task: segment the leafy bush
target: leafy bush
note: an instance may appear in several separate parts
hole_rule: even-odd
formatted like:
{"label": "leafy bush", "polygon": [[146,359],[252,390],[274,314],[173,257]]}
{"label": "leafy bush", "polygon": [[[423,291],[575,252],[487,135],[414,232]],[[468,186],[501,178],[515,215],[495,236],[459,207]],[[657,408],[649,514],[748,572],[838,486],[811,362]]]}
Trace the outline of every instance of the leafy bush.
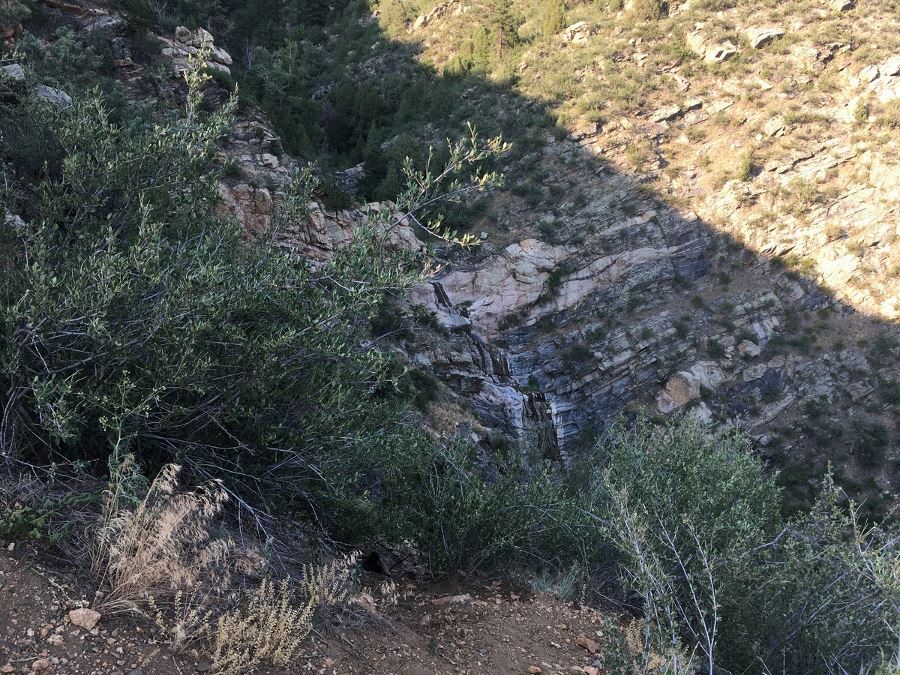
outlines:
{"label": "leafy bush", "polygon": [[[102,100],[94,95],[63,109],[34,103],[27,112],[62,150],[63,159],[38,182],[34,217],[18,246],[3,251],[2,297],[4,338],[0,363],[6,400],[2,440],[6,456],[67,457],[115,467],[133,452],[147,469],[176,457],[195,475],[224,477],[230,490],[268,505],[305,503],[323,523],[339,516],[331,508],[353,502],[338,495],[358,488],[358,473],[377,468],[381,454],[405,445],[403,425],[385,431],[403,406],[391,392],[389,359],[363,347],[370,319],[384,288],[403,286],[409,277],[390,257],[369,254],[376,240],[365,235],[317,271],[277,251],[268,241],[246,242],[240,225],[218,215],[216,147],[228,124],[230,107],[204,119],[195,92],[184,114],[151,126],[140,122],[112,123]],[[305,205],[309,191],[296,181],[284,211]]]}
{"label": "leafy bush", "polygon": [[858,421],[853,422],[854,448],[860,462],[865,466],[877,466],[883,461],[885,453],[889,445],[890,437],[888,429],[881,422],[871,421]]}
{"label": "leafy bush", "polygon": [[573,492],[565,474],[547,467],[535,469],[524,454],[496,460],[490,470],[473,447],[462,442],[443,449],[411,471],[404,490],[393,495],[395,513],[404,518],[397,524],[413,541],[417,550],[423,553],[433,573],[510,570],[515,569],[570,570],[574,561],[585,567],[603,551],[601,542],[596,540],[597,530],[590,517],[579,514],[591,512],[590,495]]}
{"label": "leafy bush", "polygon": [[[190,73],[186,111],[149,125],[138,118],[114,124],[100,95],[92,94],[63,109],[26,100],[27,114],[59,148],[59,159],[38,178],[31,222],[15,246],[2,251],[3,344],[0,363],[5,393],[2,439],[5,456],[82,459],[116,477],[134,459],[151,476],[161,465],[176,459],[197,479],[219,478],[240,507],[301,510],[328,533],[349,540],[374,536],[392,517],[381,506],[385,487],[404,480],[408,457],[431,457],[432,443],[405,421],[412,393],[400,385],[392,358],[370,348],[371,327],[387,290],[400,293],[415,276],[415,267],[383,249],[382,234],[401,216],[384,211],[366,226],[326,264],[314,268],[280,250],[265,236],[248,242],[240,223],[219,215],[217,147],[228,126],[234,101],[208,117],[201,112],[203,75],[198,62]],[[408,185],[397,198],[405,218],[415,212],[433,237],[468,246],[471,236],[456,237],[427,216],[432,204],[480,191],[495,183],[496,175],[478,168],[487,158],[506,149],[498,138],[483,143],[472,129],[469,137],[451,145],[441,163],[431,154],[426,161],[428,177],[417,176],[410,162],[403,169]],[[301,172],[285,190],[275,221],[303,219],[313,186],[310,172]],[[15,148],[2,147],[7,159]]]}
{"label": "leafy bush", "polygon": [[819,498],[811,510],[788,522],[776,536],[754,551],[755,583],[746,597],[745,646],[754,644],[757,654],[747,654],[766,664],[773,671],[788,673],[813,672],[841,673],[850,672],[895,672],[900,665],[900,555],[896,525],[884,526],[865,525],[858,520],[858,508],[853,504],[846,505],[844,496],[829,477],[823,482]]}
{"label": "leafy bush", "polygon": [[[611,536],[621,552],[625,581],[642,597],[646,619],[645,640],[647,652],[663,649],[685,637],[704,654],[711,673],[718,656],[716,652],[718,634],[735,627],[719,624],[718,617],[740,621],[739,609],[746,591],[747,567],[741,556],[772,532],[778,517],[778,493],[772,481],[764,478],[759,463],[747,451],[746,442],[736,433],[711,437],[694,422],[656,429],[641,422],[632,432],[616,431],[611,438],[610,460],[602,481],[612,503]],[[672,666],[688,672],[684,659]]]}
{"label": "leafy bush", "polygon": [[690,421],[655,430],[640,422],[632,432],[615,432],[603,485],[611,501],[611,538],[620,551],[624,582],[643,600],[645,654],[683,641],[702,658],[702,672],[739,672],[762,665],[765,672],[866,672],[886,659],[896,661],[900,599],[897,531],[859,525],[855,506],[842,507],[839,493],[828,480],[815,509],[785,523],[779,515],[780,497],[772,479],[764,477],[760,462],[750,453],[745,440],[735,434],[711,435]]}
{"label": "leafy bush", "polygon": [[664,8],[662,0],[632,0],[632,4],[629,13],[639,20],[656,20],[661,18],[664,14]]}

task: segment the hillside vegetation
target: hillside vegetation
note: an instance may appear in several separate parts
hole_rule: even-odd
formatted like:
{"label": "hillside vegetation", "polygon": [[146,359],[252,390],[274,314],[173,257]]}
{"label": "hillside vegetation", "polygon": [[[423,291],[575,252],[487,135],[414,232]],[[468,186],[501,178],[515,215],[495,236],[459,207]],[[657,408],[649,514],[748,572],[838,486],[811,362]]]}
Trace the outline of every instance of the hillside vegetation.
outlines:
{"label": "hillside vegetation", "polygon": [[[716,201],[763,182],[760,167],[827,122],[790,109],[792,97],[825,95],[825,77],[810,80],[803,94],[785,84],[779,135],[729,115],[755,105],[751,88],[680,139],[674,120],[706,107],[647,73],[672,63],[693,83],[690,96],[720,97],[713,81],[768,77],[734,27],[756,12],[773,21],[795,16],[791,7],[544,2],[280,2],[68,3],[35,1],[2,5],[5,46],[0,84],[0,299],[3,339],[0,351],[0,539],[10,550],[75,567],[92,599],[66,616],[88,634],[117,615],[138,616],[153,639],[221,674],[306,667],[311,635],[355,628],[373,632],[406,583],[478,585],[490,578],[602,610],[576,621],[597,624],[601,643],[580,635],[577,644],[593,658],[582,673],[891,673],[900,669],[900,539],[890,509],[896,495],[896,247],[881,214],[892,215],[895,188],[881,186],[897,147],[896,102],[875,91],[854,103],[852,126],[869,148],[868,199],[879,236],[858,257],[872,272],[828,290],[795,246],[761,261],[753,240],[685,214],[708,193],[675,180],[701,145],[711,167],[703,178]],[[846,176],[826,172],[808,183],[791,182],[762,198],[778,232],[799,226]],[[0,641],[2,672],[68,671],[39,652],[63,644],[49,628],[27,645]],[[852,52],[853,63],[885,62],[900,42],[876,17],[900,8],[883,0],[853,30],[870,20],[885,40]],[[738,42],[739,54],[719,64],[691,57],[686,35],[702,17],[708,40]],[[816,41],[843,30],[844,14],[829,8]],[[789,52],[790,36],[773,38],[772,62]],[[425,593],[437,607],[473,599]],[[888,63],[870,82],[900,78]],[[563,616],[558,605],[540,606],[547,616]],[[798,327],[815,312],[816,328]]]}

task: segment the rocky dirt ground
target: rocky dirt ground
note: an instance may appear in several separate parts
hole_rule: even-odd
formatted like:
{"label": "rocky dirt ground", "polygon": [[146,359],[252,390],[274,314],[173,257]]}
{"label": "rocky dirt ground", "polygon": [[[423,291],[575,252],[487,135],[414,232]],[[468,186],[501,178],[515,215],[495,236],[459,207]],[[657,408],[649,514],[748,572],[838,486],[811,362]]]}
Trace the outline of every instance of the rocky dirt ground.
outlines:
{"label": "rocky dirt ground", "polygon": [[168,673],[191,672],[204,664],[195,659],[176,658],[162,645],[153,639],[152,624],[136,622],[125,619],[97,619],[89,612],[78,612],[90,604],[85,585],[73,570],[60,570],[48,565],[38,563],[11,544],[0,556],[0,673],[30,673],[113,674],[148,675],[152,673]]}
{"label": "rocky dirt ground", "polygon": [[[361,621],[354,619],[353,626],[319,626],[307,643],[306,654],[286,671],[258,670],[262,673],[292,672],[430,675],[436,674],[527,673],[599,675],[614,653],[606,647],[610,636],[617,632],[606,614],[546,595],[513,591],[487,579],[432,587],[410,583],[400,587],[398,602]],[[196,650],[174,654],[149,620],[124,616],[96,616],[83,608],[90,604],[87,587],[77,573],[14,548],[0,553],[0,673],[43,673],[97,675],[155,675],[210,672],[212,663]]]}

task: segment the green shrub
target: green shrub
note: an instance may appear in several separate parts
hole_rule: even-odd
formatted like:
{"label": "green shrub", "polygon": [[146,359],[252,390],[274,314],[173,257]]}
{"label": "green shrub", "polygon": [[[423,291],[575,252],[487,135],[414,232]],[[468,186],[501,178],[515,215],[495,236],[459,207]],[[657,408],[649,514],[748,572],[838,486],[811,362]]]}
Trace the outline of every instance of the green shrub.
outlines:
{"label": "green shrub", "polygon": [[417,550],[423,552],[433,572],[488,571],[535,563],[535,559],[545,559],[549,565],[554,558],[561,561],[571,548],[560,541],[565,536],[567,505],[561,484],[548,470],[531,477],[522,462],[515,461],[499,468],[493,480],[487,480],[476,468],[478,460],[473,447],[463,444],[454,444],[420,467],[415,481],[408,484],[410,489],[398,496],[397,512],[407,514],[402,529],[413,537]]}
{"label": "green shrub", "polygon": [[829,479],[823,486],[822,496],[813,510],[785,523],[779,515],[780,496],[740,435],[712,435],[695,424],[683,421],[657,431],[640,422],[633,432],[616,431],[603,484],[611,499],[611,535],[621,554],[624,579],[642,600],[648,653],[682,641],[702,657],[702,672],[740,672],[758,665],[765,672],[869,672],[883,661],[896,662],[900,589],[897,530],[860,526],[856,506],[842,507],[840,495]]}
{"label": "green shrub", "polygon": [[664,11],[663,1],[659,0],[632,0],[630,14],[640,20],[657,20],[663,17]]}
{"label": "green shrub", "polygon": [[541,11],[542,16],[541,23],[541,32],[544,37],[550,37],[555,35],[561,31],[566,26],[565,9],[565,4],[563,0],[545,0],[542,6]]}
{"label": "green shrub", "polygon": [[[6,451],[18,456],[61,456],[113,467],[132,452],[148,470],[174,457],[200,476],[214,474],[245,501],[270,506],[307,503],[323,523],[338,519],[356,503],[342,492],[358,490],[357,472],[373,471],[391,449],[405,447],[407,430],[390,422],[403,408],[389,385],[390,361],[382,354],[361,348],[384,288],[406,284],[402,266],[370,252],[375,242],[364,235],[316,271],[277,251],[266,239],[247,244],[238,222],[217,216],[217,144],[229,122],[229,108],[202,119],[194,94],[185,114],[152,126],[111,123],[102,100],[90,96],[65,109],[36,105],[27,111],[63,151],[64,160],[38,183],[34,218],[24,238],[13,251],[4,251],[2,297],[4,341],[0,360],[4,392],[11,392],[3,440]],[[296,218],[310,196],[300,179],[291,188],[280,216]]]}
{"label": "green shrub", "polygon": [[878,466],[883,462],[885,453],[888,447],[890,438],[888,429],[882,423],[871,421],[855,421],[853,425],[854,448],[861,463],[865,466]]}
{"label": "green shrub", "polygon": [[[383,251],[380,234],[390,221],[362,223],[357,238],[315,269],[274,246],[265,232],[249,243],[239,222],[218,214],[219,142],[229,126],[235,101],[207,117],[202,111],[202,68],[200,64],[190,73],[187,109],[149,124],[138,118],[114,123],[98,93],[77,100],[65,109],[26,99],[22,113],[58,150],[57,160],[37,176],[28,230],[0,253],[3,343],[0,353],[0,385],[5,393],[2,447],[11,457],[63,457],[115,472],[133,456],[147,473],[175,459],[199,478],[217,477],[245,508],[290,509],[348,542],[376,535],[393,517],[381,507],[383,486],[409,479],[401,470],[431,457],[432,443],[405,421],[412,394],[397,386],[398,369],[390,356],[370,348],[371,330],[387,290],[400,293],[416,276],[402,258]],[[497,139],[483,143],[472,129],[470,137],[449,147],[441,167],[429,163],[427,171],[451,181],[453,194],[494,185],[497,177],[478,168],[487,157],[505,148]],[[314,186],[313,171],[298,172],[278,203],[273,228],[303,219]],[[396,199],[406,213],[422,213],[424,205],[442,201],[440,182],[406,167],[408,186]],[[430,233],[447,244],[471,242],[434,229]],[[3,137],[2,158],[16,163],[15,149]]]}
{"label": "green shrub", "polygon": [[897,526],[863,525],[858,518],[858,507],[847,501],[829,477],[823,482],[818,500],[811,510],[786,523],[777,536],[755,551],[756,580],[746,597],[745,638],[747,646],[754,645],[758,662],[767,663],[773,672],[892,672],[900,665],[898,646],[900,606],[900,574]]}

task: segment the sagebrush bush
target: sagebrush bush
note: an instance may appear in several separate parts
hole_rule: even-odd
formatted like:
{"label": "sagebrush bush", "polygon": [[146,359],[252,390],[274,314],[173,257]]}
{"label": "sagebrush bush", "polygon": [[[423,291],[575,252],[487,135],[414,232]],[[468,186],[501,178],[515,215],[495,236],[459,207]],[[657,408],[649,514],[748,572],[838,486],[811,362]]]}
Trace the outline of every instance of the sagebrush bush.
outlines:
{"label": "sagebrush bush", "polygon": [[[278,249],[271,239],[282,222],[302,220],[314,186],[311,171],[299,172],[279,202],[273,231],[249,242],[234,218],[219,215],[217,151],[236,101],[209,115],[202,113],[202,63],[188,73],[188,97],[184,113],[153,122],[138,117],[119,124],[110,118],[101,95],[77,98],[71,107],[57,108],[28,99],[21,104],[44,138],[52,138],[59,152],[38,176],[28,226],[2,253],[3,342],[0,357],[5,410],[0,431],[4,454],[13,457],[64,456],[115,476],[131,461],[150,476],[174,459],[199,482],[218,478],[239,508],[302,511],[326,534],[349,540],[376,535],[392,518],[381,505],[384,486],[408,481],[398,470],[429,459],[434,445],[409,422],[410,393],[400,385],[402,370],[389,355],[371,348],[373,321],[386,293],[402,293],[418,275],[419,263],[385,248],[384,237],[413,212],[431,237],[459,245],[471,245],[472,235],[457,236],[426,210],[449,195],[458,199],[496,184],[497,175],[480,167],[507,147],[498,139],[482,140],[474,133],[425,158],[426,176],[416,174],[410,161],[401,168],[407,180],[397,199],[400,212],[383,211],[362,225],[356,238],[316,268]],[[3,158],[16,161],[15,149],[3,143]]]}
{"label": "sagebrush bush", "polygon": [[601,446],[609,453],[600,488],[610,498],[609,535],[620,554],[624,581],[643,601],[646,653],[663,650],[674,640],[687,642],[702,659],[702,672],[739,671],[762,663],[768,672],[866,672],[899,657],[897,612],[900,607],[900,570],[896,529],[861,526],[854,506],[841,505],[842,496],[829,481],[824,484],[820,502],[812,511],[786,523],[780,516],[780,494],[741,434],[713,434],[692,422],[681,422],[659,430],[640,422],[632,431],[615,430]]}
{"label": "sagebrush bush", "polygon": [[[326,523],[339,517],[331,508],[348,507],[342,491],[358,489],[358,472],[375,471],[382,458],[407,443],[404,424],[386,431],[404,406],[393,392],[391,360],[365,347],[370,319],[386,288],[402,289],[411,277],[393,257],[371,255],[379,240],[364,234],[327,264],[315,270],[280,252],[265,239],[248,243],[238,222],[218,215],[216,148],[230,121],[231,105],[205,118],[194,94],[185,113],[151,125],[140,119],[113,123],[101,98],[89,96],[62,110],[33,101],[24,104],[41,137],[51,139],[58,151],[34,187],[37,198],[27,230],[2,253],[3,344],[0,359],[4,392],[8,392],[1,430],[4,454],[21,457],[54,454],[88,462],[101,469],[134,453],[143,468],[152,470],[175,458],[197,477],[224,477],[226,490],[242,493],[243,504],[306,504]],[[309,189],[297,181],[283,204],[282,216],[299,217]],[[17,159],[4,135],[3,157]]]}
{"label": "sagebrush bush", "polygon": [[630,6],[627,2],[626,7],[631,15],[639,20],[656,20],[662,18],[665,12],[665,3],[661,0],[631,0]]}

